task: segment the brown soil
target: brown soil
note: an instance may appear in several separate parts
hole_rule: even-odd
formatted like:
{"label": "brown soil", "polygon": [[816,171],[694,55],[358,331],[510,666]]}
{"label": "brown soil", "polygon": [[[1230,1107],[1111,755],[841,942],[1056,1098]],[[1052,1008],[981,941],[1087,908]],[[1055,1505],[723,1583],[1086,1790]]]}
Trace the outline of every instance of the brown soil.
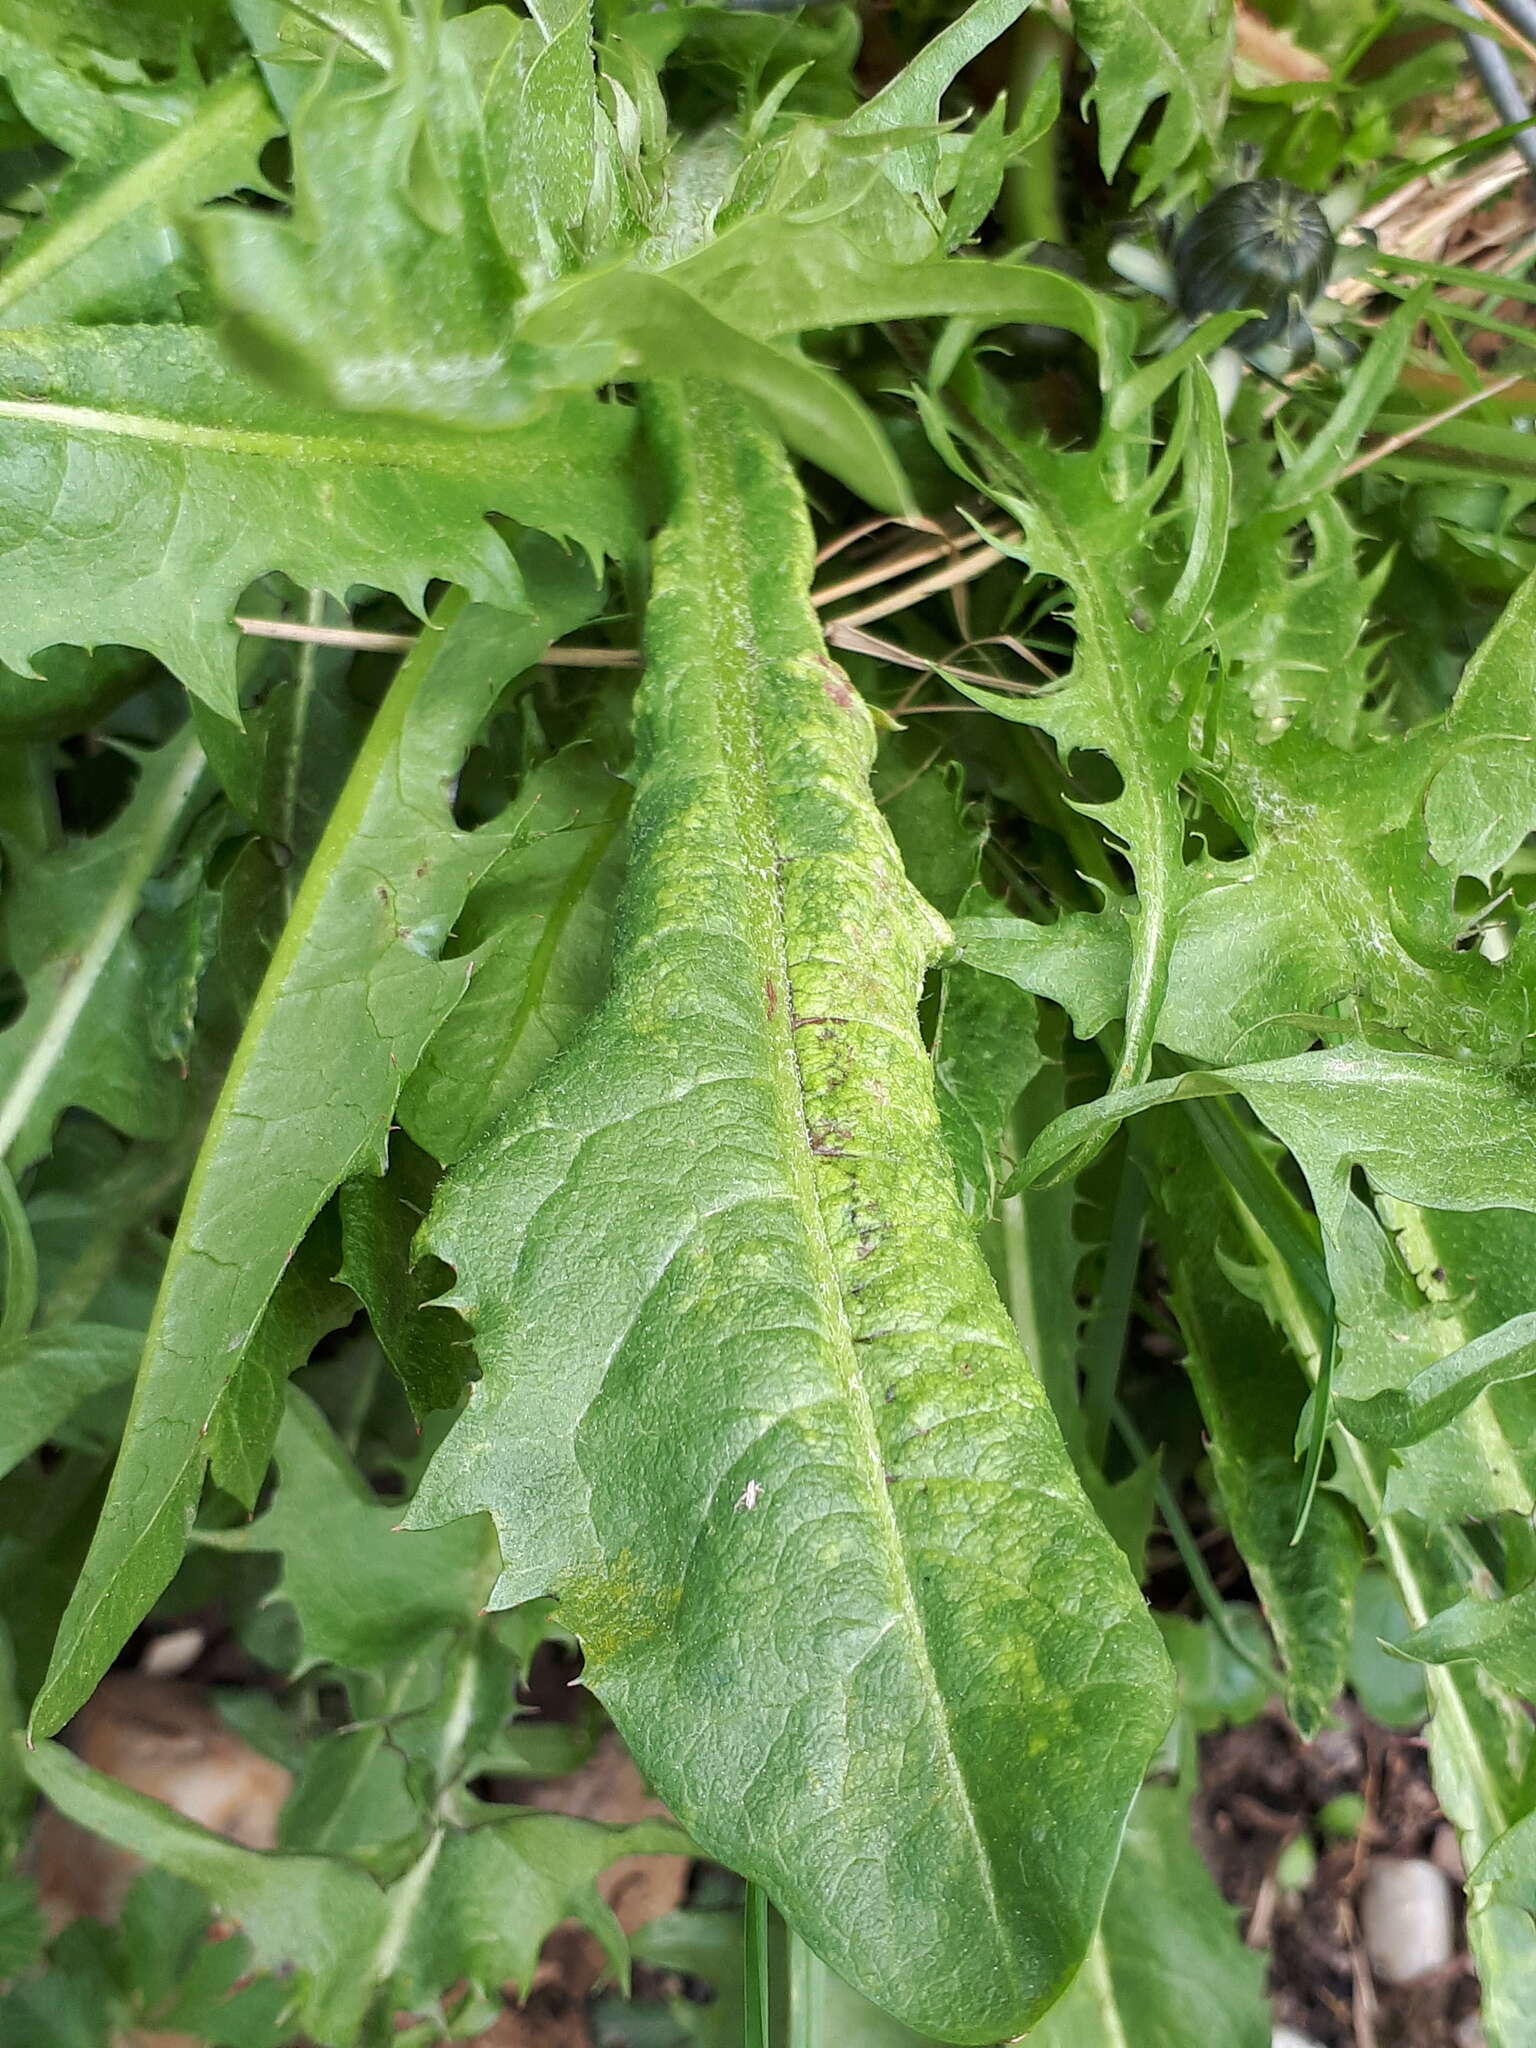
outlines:
{"label": "brown soil", "polygon": [[[1195,1838],[1224,1895],[1241,1910],[1245,1940],[1269,1951],[1271,1992],[1277,2017],[1329,2048],[1463,2048],[1457,2030],[1478,2007],[1476,1980],[1464,1951],[1444,1969],[1403,1987],[1375,1986],[1361,1942],[1355,1904],[1369,1860],[1380,1855],[1431,1857],[1460,1883],[1462,1872],[1454,1838],[1432,1790],[1421,1738],[1383,1730],[1346,1703],[1344,1720],[1307,1744],[1277,1712],[1241,1728],[1206,1738],[1202,1745],[1202,1789],[1195,1806]],[[1328,1801],[1348,1792],[1366,1801],[1366,1824],[1355,1839],[1331,1845],[1318,1832],[1314,1817]],[[1274,1874],[1283,1849],[1305,1830],[1319,1849],[1315,1876],[1301,1892],[1282,1890]]]}

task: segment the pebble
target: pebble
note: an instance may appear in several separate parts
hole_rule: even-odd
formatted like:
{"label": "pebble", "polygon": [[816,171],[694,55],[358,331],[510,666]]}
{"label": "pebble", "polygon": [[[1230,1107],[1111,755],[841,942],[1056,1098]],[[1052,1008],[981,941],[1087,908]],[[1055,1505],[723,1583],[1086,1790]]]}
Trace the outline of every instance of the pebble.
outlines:
{"label": "pebble", "polygon": [[1272,2037],[1272,2048],[1319,2048],[1319,2044],[1287,2025],[1282,2024],[1275,2027]]}
{"label": "pebble", "polygon": [[1473,2014],[1459,2022],[1454,2031],[1454,2038],[1458,2048],[1489,2048],[1478,2014]]}
{"label": "pebble", "polygon": [[1428,1860],[1383,1857],[1370,1862],[1361,1894],[1360,1919],[1365,1946],[1374,1975],[1383,1984],[1406,1984],[1446,1965],[1454,1953],[1453,1885],[1443,1870]]}

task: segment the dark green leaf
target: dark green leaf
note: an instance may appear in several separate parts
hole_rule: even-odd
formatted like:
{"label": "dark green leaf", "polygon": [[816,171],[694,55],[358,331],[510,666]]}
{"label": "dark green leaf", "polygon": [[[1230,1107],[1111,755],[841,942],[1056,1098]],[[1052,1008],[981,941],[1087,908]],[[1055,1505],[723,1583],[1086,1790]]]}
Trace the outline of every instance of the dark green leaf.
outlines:
{"label": "dark green leaf", "polygon": [[49,1441],[61,1424],[91,1396],[132,1376],[139,1358],[141,1339],[137,1333],[101,1325],[77,1323],[62,1327],[35,1331],[18,1350],[0,1362],[0,1475],[8,1472],[34,1449]]}
{"label": "dark green leaf", "polygon": [[1171,1268],[1173,1308],[1186,1344],[1185,1364],[1197,1393],[1211,1462],[1232,1536],[1248,1568],[1285,1669],[1287,1705],[1304,1739],[1318,1732],[1343,1685],[1360,1546],[1346,1504],[1330,1495],[1316,1499],[1300,1541],[1295,1540],[1303,1478],[1293,1450],[1308,1384],[1260,1304],[1244,1291],[1230,1198],[1187,1124],[1155,1119],[1137,1135],[1137,1150],[1158,1198],[1157,1237]]}
{"label": "dark green leaf", "polygon": [[[515,833],[513,820],[478,836],[456,830],[446,796],[469,742],[508,676],[529,665],[548,639],[591,606],[591,591],[556,581],[545,608],[508,616],[449,597],[382,705],[309,870],[211,1119],[154,1315],[121,1456],[96,1541],[57,1648],[53,1679],[37,1711],[51,1729],[64,1723],[174,1571],[186,1539],[219,1409],[239,1359],[310,1222],[342,1181],[382,1159],[397,1092],[428,1038],[465,989],[465,965],[437,957],[470,885]],[[246,1442],[241,1453],[253,1470],[263,1446]]]}
{"label": "dark green leaf", "polygon": [[430,1305],[446,1277],[430,1260],[416,1264],[413,1242],[430,1206],[438,1175],[432,1161],[404,1135],[391,1138],[388,1171],[381,1176],[363,1175],[346,1182],[340,1193],[343,1259],[339,1277],[361,1300],[380,1344],[405,1389],[418,1420],[435,1409],[452,1407],[475,1368],[468,1330],[450,1309]]}

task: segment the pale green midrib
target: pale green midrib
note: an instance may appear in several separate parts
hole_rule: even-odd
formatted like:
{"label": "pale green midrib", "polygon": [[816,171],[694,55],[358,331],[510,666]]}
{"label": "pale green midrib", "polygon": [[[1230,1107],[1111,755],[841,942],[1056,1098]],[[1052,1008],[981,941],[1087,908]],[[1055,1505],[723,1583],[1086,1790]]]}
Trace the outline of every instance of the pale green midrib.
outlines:
{"label": "pale green midrib", "polygon": [[[954,1791],[996,1935],[999,1961],[1012,1956],[1009,1921],[1000,1901],[992,1863],[957,1749],[946,1700],[929,1656],[921,1617],[908,1574],[901,1533],[884,1479],[884,1463],[870,1399],[861,1375],[842,1279],[825,1229],[812,1161],[804,1079],[794,1042],[792,989],[778,831],[766,793],[777,782],[770,774],[753,687],[755,670],[769,661],[758,649],[754,610],[744,578],[736,590],[720,591],[719,617],[736,613],[735,596],[752,631],[744,660],[739,642],[727,640],[712,671],[717,736],[726,775],[736,786],[733,811],[743,843],[743,874],[748,892],[765,897],[763,929],[783,982],[776,1023],[764,1035],[787,1140],[784,1152],[811,1257],[819,1272],[818,1299],[833,1306],[827,1326],[866,1465],[872,1517],[882,1535],[888,1569],[920,1682],[927,1692],[942,1765]],[[736,566],[739,526],[726,506],[714,563]],[[752,838],[765,849],[773,880],[761,879],[747,849]],[[743,772],[732,760],[734,736],[741,732],[755,772]],[[705,484],[699,516],[706,536],[712,523]],[[819,643],[819,629],[807,605],[807,626]],[[705,421],[700,438],[712,432]]]}
{"label": "pale green midrib", "polygon": [[553,961],[592,879],[624,821],[617,816],[590,828],[590,842],[546,918],[544,929],[531,954],[524,989],[498,1054],[498,1070],[504,1074],[542,1002]]}
{"label": "pale green midrib", "polygon": [[1095,1930],[1084,1968],[1084,1973],[1092,1989],[1096,2005],[1106,2030],[1099,2048],[1133,2048],[1126,2032],[1110,1966],[1107,1947],[1101,1926]]}
{"label": "pale green midrib", "polygon": [[277,126],[264,91],[255,77],[246,71],[212,88],[190,121],[133,167],[65,217],[45,238],[0,275],[0,318],[133,213],[205,159],[226,149],[233,130],[249,122],[253,145],[266,130]]}
{"label": "pale green midrib", "polygon": [[41,1033],[0,1105],[0,1160],[9,1153],[56,1066],[67,1051],[80,1018],[137,909],[144,886],[161,863],[203,773],[204,759],[191,726],[169,744],[183,756],[145,827],[99,915],[94,930]]}
{"label": "pale green midrib", "polygon": [[331,434],[206,425],[88,405],[0,397],[0,418],[65,428],[74,433],[91,433],[160,446],[245,459],[269,460],[296,467],[349,465],[357,467],[458,476],[501,471],[503,455],[522,455],[525,432],[470,436],[453,443],[411,421],[392,422],[389,439],[373,442]]}

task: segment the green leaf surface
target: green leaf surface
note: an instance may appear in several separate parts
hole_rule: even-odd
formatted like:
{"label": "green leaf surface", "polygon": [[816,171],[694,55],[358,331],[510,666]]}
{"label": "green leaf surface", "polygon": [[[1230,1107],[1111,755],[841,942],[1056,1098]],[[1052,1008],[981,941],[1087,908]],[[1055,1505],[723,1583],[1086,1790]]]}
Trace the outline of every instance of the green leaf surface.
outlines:
{"label": "green leaf surface", "polygon": [[342,598],[354,583],[392,590],[418,610],[429,578],[451,579],[479,599],[517,609],[522,585],[514,559],[484,517],[493,510],[575,542],[590,554],[623,553],[635,533],[635,506],[627,475],[633,416],[581,396],[562,402],[519,433],[472,437],[447,429],[347,416],[270,395],[232,371],[207,332],[173,328],[110,327],[0,336],[0,557],[9,596],[0,630],[0,661],[24,671],[35,651],[58,642],[118,642],[152,652],[216,709],[234,715],[235,603],[248,583],[273,570]]}
{"label": "green leaf surface", "polygon": [[[1070,454],[1012,435],[998,442],[990,493],[1024,529],[1019,554],[1034,573],[1058,577],[1071,593],[1075,642],[1071,666],[1057,687],[1011,698],[966,682],[957,687],[998,716],[1048,731],[1065,757],[1078,750],[1107,754],[1120,774],[1121,792],[1105,801],[1085,806],[1124,842],[1137,881],[1136,911],[1129,923],[1128,983],[1121,1002],[1126,1033],[1111,1092],[1144,1078],[1171,984],[1171,961],[1181,915],[1196,885],[1184,859],[1179,779],[1190,761],[1190,688],[1206,667],[1207,609],[1222,566],[1232,478],[1214,389],[1204,366],[1196,363],[1182,381],[1178,420],[1162,459],[1150,470],[1141,444],[1139,469],[1123,436],[1107,430],[1095,450]],[[1168,518],[1176,519],[1185,539],[1178,578],[1152,615],[1127,598],[1160,572],[1147,541]],[[1174,474],[1179,479],[1175,507],[1153,519]]]}
{"label": "green leaf surface", "polygon": [[923,971],[945,933],[905,881],[867,789],[871,721],[821,645],[804,593],[810,550],[802,506],[777,449],[730,396],[702,389],[655,400],[651,431],[678,508],[658,547],[639,741],[639,784],[612,997],[560,1063],[448,1178],[426,1241],[456,1269],[484,1372],[412,1507],[417,1525],[489,1507],[507,1560],[499,1604],[551,1590],[641,1768],[703,1847],[766,1884],[817,1952],[899,2018],[955,2041],[985,2042],[1029,2024],[1059,1993],[1087,1946],[1130,1794],[1170,1712],[1167,1667],[1123,1562],[1079,1493],[1044,1394],[1002,1315],[956,1201],[914,1013]]}
{"label": "green leaf surface", "polygon": [[[1434,1786],[1470,1871],[1528,1810],[1532,1731],[1527,1708],[1475,1669],[1453,1664],[1424,1667],[1429,1703],[1428,1750]],[[1486,1580],[1480,1555],[1461,1529],[1385,1510],[1393,1474],[1381,1456],[1343,1430],[1335,1430],[1335,1485],[1360,1507],[1392,1583],[1384,1590],[1377,1575],[1366,1573],[1361,1592],[1366,1632],[1375,1622],[1388,1641],[1400,1634],[1403,1620],[1417,1629]],[[1265,1299],[1315,1383],[1321,1368],[1329,1285],[1304,1237],[1296,1244],[1296,1202],[1258,1149],[1245,1139],[1248,1150],[1211,1146],[1212,1160],[1233,1179],[1237,1213],[1254,1246]],[[1492,2048],[1521,2048],[1536,1976],[1536,1927],[1519,1911],[1476,1889],[1469,1895],[1468,1940],[1483,1986],[1482,2022]],[[1351,1677],[1368,1685],[1377,1704],[1407,1716],[1419,1707],[1403,1688],[1382,1698],[1381,1666],[1408,1669],[1401,1661],[1357,1642]]]}
{"label": "green leaf surface", "polygon": [[509,616],[450,597],[399,673],[373,724],[305,879],[210,1120],[151,1325],[119,1461],[98,1532],[57,1647],[53,1678],[37,1706],[39,1728],[62,1726],[175,1570],[196,1506],[212,1428],[239,1358],[312,1219],[344,1179],[381,1161],[400,1084],[466,984],[465,964],[437,957],[468,890],[517,829],[510,818],[482,835],[457,830],[447,795],[471,740],[505,682],[592,605],[590,588],[562,573],[549,586],[544,608]]}
{"label": "green leaf surface", "polygon": [[19,1876],[0,1877],[0,1981],[20,1975],[35,1959],[43,1946],[44,1925],[38,1903],[36,1887],[31,1879]]}
{"label": "green leaf surface", "polygon": [[[991,1214],[1007,1170],[1004,1157],[1014,1105],[1041,1067],[1036,1004],[1021,992],[961,961],[942,968],[932,1053],[940,1119],[947,1148],[954,1163],[963,1207],[974,1222],[984,1222]],[[978,887],[969,903],[979,909],[986,892]]]}
{"label": "green leaf surface", "polygon": [[[1526,706],[1522,694],[1536,628],[1536,588],[1518,592],[1469,663],[1450,708],[1383,745],[1367,697],[1373,672],[1364,627],[1381,572],[1361,566],[1348,520],[1316,498],[1276,511],[1252,448],[1241,444],[1232,505],[1239,516],[1209,599],[1208,624],[1230,672],[1115,698],[1077,688],[1101,638],[1123,683],[1164,665],[1147,645],[1162,627],[1159,591],[1186,573],[1177,557],[1122,521],[1134,498],[1116,478],[1140,475],[1132,452],[1111,436],[1090,456],[1046,454],[1014,441],[1009,462],[993,460],[995,497],[1020,500],[1029,565],[1063,574],[1073,594],[1076,664],[1061,686],[1015,701],[965,686],[1000,715],[1046,726],[1062,745],[1108,753],[1128,788],[1117,800],[1088,807],[1123,838],[1138,876],[1137,900],[1112,897],[1102,912],[1019,929],[964,936],[965,956],[1068,1005],[1080,1032],[1095,1033],[1117,1014],[1185,1056],[1209,1064],[1279,1055],[1348,1028],[1340,1014],[1450,1058],[1470,1053],[1505,1067],[1522,1061],[1531,1021],[1530,954],[1536,935],[1512,926],[1506,954],[1475,942],[1480,926],[1457,907],[1456,872],[1510,858],[1534,820],[1523,809]],[[1040,544],[1028,513],[1053,499],[1074,509],[1074,533],[1097,541],[1087,568]],[[1352,397],[1350,419],[1327,421],[1315,444],[1348,449],[1369,418]],[[1190,827],[1198,819],[1201,838],[1227,837],[1226,858],[1202,853]],[[1085,635],[1084,577],[1102,585]],[[1147,593],[1124,631],[1125,589]],[[1292,528],[1305,515],[1312,544],[1300,548]],[[1147,761],[1161,758],[1163,775],[1145,788]],[[1204,740],[1192,749],[1186,717],[1198,719]],[[1161,1000],[1155,971],[1166,950]]]}
{"label": "green leaf surface", "polygon": [[37,328],[66,320],[94,323],[179,319],[199,287],[177,235],[179,216],[205,201],[267,184],[258,167],[259,153],[281,127],[261,83],[247,66],[236,67],[206,91],[189,87],[185,78],[151,92],[138,80],[112,93],[23,43],[0,17],[0,68],[28,115],[80,161],[53,191],[45,219],[20,235],[0,273],[0,325]]}
{"label": "green leaf surface", "polygon": [[1023,991],[1048,997],[1069,1012],[1076,1035],[1086,1041],[1097,1037],[1124,1009],[1130,965],[1130,945],[1123,918],[1114,910],[1093,914],[1065,913],[1051,926],[993,915],[958,918],[952,927],[958,959],[980,971],[1008,980]]}
{"label": "green leaf surface", "polygon": [[597,1875],[620,1856],[688,1853],[687,1837],[664,1820],[617,1827],[554,1813],[515,1812],[467,1829],[435,1829],[421,1853],[386,1890],[357,1865],[338,1857],[254,1851],[227,1841],[86,1765],[51,1742],[28,1754],[27,1768],[36,1785],[67,1817],[190,1884],[248,1936],[257,1967],[278,1970],[287,1979],[290,2020],[322,2048],[352,2048],[369,2012],[428,2009],[464,1978],[496,1994],[508,1980],[529,1987],[541,1945],[556,1923],[574,1917],[593,1929],[620,1979],[627,1975],[628,1951],[618,1923],[595,1889]]}
{"label": "green leaf surface", "polygon": [[[1115,1100],[1071,1112],[1037,1141],[1020,1172],[1029,1177],[1048,1172],[1106,1120],[1166,1102],[1239,1092],[1295,1156],[1307,1180],[1320,1224],[1339,1328],[1338,1394],[1356,1400],[1399,1388],[1446,1348],[1446,1313],[1422,1295],[1373,1213],[1351,1188],[1350,1171],[1358,1164],[1382,1196],[1419,1207],[1455,1211],[1536,1209],[1536,1135],[1528,1076],[1480,1064],[1347,1046],[1336,1051],[1157,1081]],[[1431,1517],[1472,1510],[1471,1503],[1529,1509],[1529,1481],[1492,1413],[1471,1411],[1453,1426],[1464,1435],[1439,1465],[1411,1450],[1385,1493],[1389,1511],[1408,1506]]]}
{"label": "green leaf surface", "polygon": [[595,1935],[616,1978],[628,1988],[628,1946],[616,1919],[595,1888],[597,1875],[619,1857],[651,1853],[688,1854],[690,1844],[678,1828],[656,1819],[624,1826],[606,1825],[560,1813],[524,1812],[446,1835],[419,1910],[412,1913],[399,1966],[405,1982],[431,1994],[462,1976],[493,1993],[508,1984],[529,1992],[543,1939],[560,1921],[578,1920]]}
{"label": "green leaf surface", "polygon": [[1533,1092],[1528,1076],[1479,1064],[1347,1045],[1291,1058],[1184,1075],[1145,1084],[1114,1104],[1095,1102],[1070,1111],[1033,1146],[1020,1171],[1025,1182],[1046,1177],[1084,1132],[1106,1119],[1172,1102],[1241,1093],[1299,1160],[1314,1194],[1326,1242],[1349,1200],[1348,1169],[1358,1163],[1384,1193],[1427,1206],[1461,1210],[1536,1206],[1536,1123],[1532,1117]]}
{"label": "green leaf surface", "polygon": [[1179,1680],[1180,1717],[1197,1736],[1258,1720],[1275,1693],[1270,1668],[1270,1648],[1259,1612],[1251,1606],[1223,1602],[1218,1620],[1210,1616],[1200,1621],[1165,1612],[1156,1617]]}
{"label": "green leaf surface", "polygon": [[208,1434],[209,1471],[215,1483],[252,1511],[255,1507],[283,1415],[288,1379],[307,1362],[320,1339],[350,1322],[359,1306],[353,1292],[335,1278],[342,1254],[335,1212],[328,1207],[310,1228],[295,1255],[287,1262],[248,1342],[244,1345],[213,1415]]}
{"label": "green leaf surface", "polygon": [[837,2042],[841,2048],[937,2048],[930,2037],[921,2036],[867,2001],[833,1973],[791,1930],[785,1935],[788,1952],[785,2032],[788,2039],[797,2043]]}
{"label": "green leaf surface", "polygon": [[[277,895],[286,917],[367,727],[367,709],[352,689],[354,658],[350,650],[314,643],[247,642],[242,650],[247,674],[256,666],[255,703],[242,691],[242,725],[238,728],[194,698],[191,707],[211,768],[236,812],[273,849],[267,863],[277,862]],[[294,606],[302,626],[334,629],[347,623],[344,611],[320,592],[309,591]],[[247,600],[253,613],[266,609],[255,592]]]}
{"label": "green leaf surface", "polygon": [[[1125,310],[1049,270],[945,259],[939,204],[956,171],[936,114],[951,73],[992,42],[1021,11],[1019,0],[981,0],[933,38],[887,86],[836,128],[807,121],[739,139],[721,127],[674,147],[663,177],[653,160],[659,149],[616,76],[595,77],[584,9],[568,0],[524,22],[484,9],[445,24],[403,23],[393,39],[359,38],[294,101],[296,208],[291,221],[235,208],[204,216],[200,232],[234,347],[248,366],[306,400],[496,430],[533,417],[552,396],[613,380],[696,375],[734,382],[764,405],[787,442],[886,511],[905,508],[908,490],[880,426],[847,386],[787,343],[807,331],[901,317],[1056,318],[1123,352],[1129,330]],[[540,135],[539,175],[530,178],[529,133]]]}
{"label": "green leaf surface", "polygon": [[1349,1212],[1356,1325],[1367,1330],[1369,1343],[1355,1342],[1351,1374],[1341,1384],[1339,1418],[1369,1440],[1396,1446],[1387,1498],[1432,1520],[1461,1514],[1477,1516],[1502,1508],[1525,1515],[1536,1502],[1536,1386],[1531,1375],[1532,1331],[1524,1313],[1536,1236],[1536,1216],[1500,1207],[1463,1214],[1384,1198],[1377,1203],[1389,1236],[1367,1231],[1358,1212]]}
{"label": "green leaf surface", "polygon": [[1386,1390],[1365,1399],[1340,1398],[1337,1407],[1341,1422],[1367,1441],[1400,1448],[1417,1443],[1455,1419],[1477,1396],[1494,1386],[1536,1375],[1536,1314],[1525,1313],[1456,1348],[1414,1376],[1401,1390]]}
{"label": "green leaf surface", "polygon": [[[227,339],[249,367],[314,404],[501,430],[527,423],[554,392],[601,383],[616,367],[612,351],[545,349],[518,340],[514,311],[528,289],[525,270],[559,254],[555,224],[531,191],[536,135],[561,125],[556,109],[575,83],[569,74],[540,90],[538,59],[552,75],[560,67],[561,41],[546,42],[540,25],[498,9],[443,23],[400,15],[387,25],[384,73],[343,45],[311,72],[290,118],[296,200],[292,218],[233,208],[210,213],[199,224],[200,242],[227,313]],[[598,112],[583,7],[573,24],[587,76],[585,204],[591,184]],[[401,349],[400,333],[422,331],[424,345]],[[559,212],[558,184],[538,190]],[[529,122],[529,83],[538,103]]]}
{"label": "green leaf surface", "polygon": [[231,46],[232,30],[224,0],[6,0],[5,19],[17,35],[38,51],[61,55],[88,70],[91,57],[101,55],[146,66],[170,67],[189,49],[201,60],[213,62]]}
{"label": "green leaf surface", "polygon": [[[743,2039],[742,1948],[741,1914],[732,1911],[699,1909],[671,1911],[638,1930],[630,1943],[635,1959],[703,1982],[713,1994],[707,2005],[676,1995],[669,2002],[671,2015],[677,2022],[681,2041],[700,2043],[700,2048],[740,2048]],[[631,2024],[635,2015],[624,2016]]]}
{"label": "green leaf surface", "polygon": [[1428,1717],[1429,1705],[1423,1673],[1390,1652],[1412,1632],[1402,1601],[1386,1571],[1373,1567],[1362,1572],[1355,1597],[1355,1632],[1349,1662],[1349,1685],[1369,1717],[1393,1729],[1419,1729]]}
{"label": "green leaf surface", "polygon": [[[955,1167],[962,1205],[975,1224],[990,1218],[1004,1173],[1003,1156],[1017,1099],[1042,1066],[1034,1002],[971,966],[962,958],[944,963],[937,973],[936,1007],[931,1029],[934,1080],[944,1141]],[[911,773],[906,746],[892,746],[877,758],[874,788],[911,882],[945,918],[962,917],[950,927],[958,935],[962,924],[983,929],[994,919],[1017,925],[979,881],[986,832],[965,803],[957,764]],[[897,779],[887,794],[882,787],[887,773]]]}

